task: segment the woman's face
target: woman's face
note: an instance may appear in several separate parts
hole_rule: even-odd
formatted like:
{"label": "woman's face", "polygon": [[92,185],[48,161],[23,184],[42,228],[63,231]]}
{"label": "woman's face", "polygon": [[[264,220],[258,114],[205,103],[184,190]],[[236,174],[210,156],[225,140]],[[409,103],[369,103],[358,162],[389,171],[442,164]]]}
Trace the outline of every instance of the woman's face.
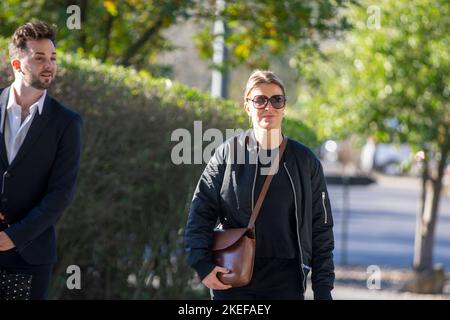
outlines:
{"label": "woman's face", "polygon": [[255,100],[255,97],[262,95],[269,98],[273,96],[282,95],[283,97],[283,91],[278,85],[274,84],[258,84],[255,88],[251,90],[248,96],[246,101],[245,106],[246,111],[251,118],[254,127],[268,130],[273,129],[281,129],[281,125],[284,114],[285,107],[278,109],[274,108],[269,100],[265,107],[261,109],[254,108],[254,104],[251,100]]}

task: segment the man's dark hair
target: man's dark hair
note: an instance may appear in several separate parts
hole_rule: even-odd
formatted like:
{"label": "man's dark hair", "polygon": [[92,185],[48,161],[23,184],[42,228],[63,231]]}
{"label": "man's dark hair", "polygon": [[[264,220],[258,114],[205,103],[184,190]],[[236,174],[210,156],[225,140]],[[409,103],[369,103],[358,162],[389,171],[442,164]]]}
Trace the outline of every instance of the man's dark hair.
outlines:
{"label": "man's dark hair", "polygon": [[27,50],[27,41],[32,40],[50,39],[56,47],[55,38],[55,30],[52,26],[45,22],[41,21],[36,21],[34,22],[29,22],[17,28],[13,35],[9,44],[9,53],[11,59],[19,56],[22,52]]}

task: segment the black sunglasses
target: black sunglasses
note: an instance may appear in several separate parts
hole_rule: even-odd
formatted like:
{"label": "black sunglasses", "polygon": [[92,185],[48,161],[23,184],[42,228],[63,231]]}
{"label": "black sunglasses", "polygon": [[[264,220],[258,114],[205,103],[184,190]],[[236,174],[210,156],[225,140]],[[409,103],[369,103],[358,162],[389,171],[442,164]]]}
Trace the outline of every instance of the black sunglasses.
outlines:
{"label": "black sunglasses", "polygon": [[253,99],[248,98],[245,100],[249,101],[253,101],[253,106],[257,109],[261,109],[265,108],[268,104],[269,101],[274,108],[279,109],[283,108],[287,99],[284,95],[274,95],[270,97],[270,98],[264,95],[257,95],[253,97]]}

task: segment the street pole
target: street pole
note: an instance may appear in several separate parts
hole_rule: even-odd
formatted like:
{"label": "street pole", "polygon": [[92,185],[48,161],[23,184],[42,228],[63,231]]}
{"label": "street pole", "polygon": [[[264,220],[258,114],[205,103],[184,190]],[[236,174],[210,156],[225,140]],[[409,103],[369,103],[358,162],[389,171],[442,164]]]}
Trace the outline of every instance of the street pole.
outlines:
{"label": "street pole", "polygon": [[341,238],[342,236],[341,262],[342,266],[347,264],[347,243],[349,215],[349,178],[345,176],[343,178],[343,204],[342,223],[342,227]]}
{"label": "street pole", "polygon": [[226,26],[223,17],[223,12],[225,8],[225,0],[217,0],[216,5],[216,19],[214,23],[213,30],[213,69],[212,73],[211,94],[214,97],[227,98],[228,93],[227,92],[227,72],[224,63],[226,61],[227,53],[227,49],[225,45]]}

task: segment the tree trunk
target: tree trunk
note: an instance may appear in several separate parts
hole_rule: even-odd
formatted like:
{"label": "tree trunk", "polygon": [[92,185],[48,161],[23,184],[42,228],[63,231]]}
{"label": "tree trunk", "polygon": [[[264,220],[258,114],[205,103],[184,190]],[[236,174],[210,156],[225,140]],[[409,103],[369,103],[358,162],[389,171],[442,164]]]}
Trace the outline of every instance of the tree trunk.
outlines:
{"label": "tree trunk", "polygon": [[111,40],[111,34],[114,20],[114,16],[113,16],[110,14],[108,14],[108,15],[105,32],[105,46],[102,59],[102,62],[106,62],[107,58],[109,57],[109,53]]}
{"label": "tree trunk", "polygon": [[423,196],[422,210],[418,213],[415,241],[414,268],[415,270],[420,272],[432,269],[433,261],[432,257],[433,255],[433,244],[435,227],[437,219],[439,198],[440,198],[440,192],[442,184],[442,177],[435,180],[427,178],[423,183]]}
{"label": "tree trunk", "polygon": [[84,53],[88,52],[87,41],[86,27],[88,16],[87,18],[88,10],[88,5],[87,0],[82,0],[80,4],[81,18],[81,29],[79,41]]}
{"label": "tree trunk", "polygon": [[441,293],[445,282],[445,275],[444,270],[434,270],[433,263],[433,252],[434,236],[438,213],[440,197],[442,189],[442,182],[447,158],[449,150],[449,145],[448,130],[445,130],[444,138],[440,147],[440,158],[438,163],[437,172],[434,174],[428,167],[428,161],[425,161],[422,178],[422,202],[421,209],[417,216],[414,258],[414,266],[415,276],[409,288],[412,291],[420,293]]}

